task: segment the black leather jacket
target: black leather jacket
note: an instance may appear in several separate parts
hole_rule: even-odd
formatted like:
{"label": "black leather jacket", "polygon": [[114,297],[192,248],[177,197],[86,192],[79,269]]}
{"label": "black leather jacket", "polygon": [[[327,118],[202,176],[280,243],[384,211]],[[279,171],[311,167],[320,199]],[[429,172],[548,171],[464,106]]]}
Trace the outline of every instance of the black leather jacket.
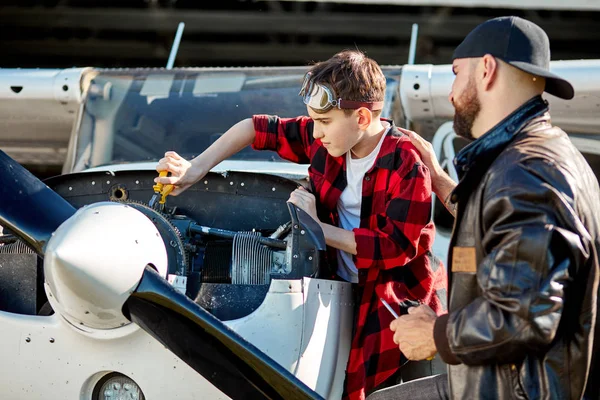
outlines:
{"label": "black leather jacket", "polygon": [[463,149],[457,157],[456,164],[462,177],[452,196],[457,205],[457,216],[449,252],[450,313],[436,320],[435,337],[439,353],[449,365],[450,391],[454,399],[564,399],[599,398],[598,358],[591,358],[600,346],[597,338],[599,263],[600,191],[594,173],[563,131],[551,125],[546,101],[536,96],[483,136]]}

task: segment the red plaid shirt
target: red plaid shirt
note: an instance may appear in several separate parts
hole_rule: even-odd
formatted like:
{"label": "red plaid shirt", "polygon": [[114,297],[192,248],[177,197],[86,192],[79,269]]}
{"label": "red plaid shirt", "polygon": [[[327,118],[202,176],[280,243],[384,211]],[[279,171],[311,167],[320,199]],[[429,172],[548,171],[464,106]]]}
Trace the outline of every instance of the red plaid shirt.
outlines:
{"label": "red plaid shirt", "polygon": [[[408,138],[392,125],[382,145],[373,167],[365,175],[363,180],[360,227],[354,230],[357,253],[354,260],[359,276],[359,288],[362,293],[347,367],[344,398],[364,400],[366,392],[388,379],[406,360],[393,341],[393,334],[388,325],[394,318],[378,299],[383,298],[400,314],[405,314],[410,306],[427,303],[438,315],[445,311],[447,280],[445,270],[431,252],[435,231],[431,218],[431,185],[429,171],[421,162],[419,154]],[[309,174],[321,221],[338,226],[337,203],[343,190],[347,187],[345,157],[331,157],[319,141],[313,138],[313,120],[307,117],[285,119],[274,116],[253,116],[256,135],[253,148],[275,150],[282,158],[298,163],[310,163]]]}

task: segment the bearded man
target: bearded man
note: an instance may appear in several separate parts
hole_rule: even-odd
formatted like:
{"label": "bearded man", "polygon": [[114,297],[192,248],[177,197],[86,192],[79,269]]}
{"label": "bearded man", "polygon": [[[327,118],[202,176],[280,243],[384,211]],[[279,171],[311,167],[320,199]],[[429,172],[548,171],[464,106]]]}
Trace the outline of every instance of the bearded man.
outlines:
{"label": "bearded man", "polygon": [[543,91],[564,99],[574,98],[573,86],[549,71],[550,54],[548,37],[538,25],[517,17],[502,17],[487,21],[475,28],[456,49],[453,59],[454,82],[449,98],[455,108],[454,128],[457,134],[473,141],[457,154],[455,162],[460,180],[457,185],[441,169],[429,144],[413,132],[406,131],[431,172],[433,189],[456,218],[449,251],[449,313],[438,317],[425,305],[409,309],[409,313],[393,321],[394,340],[408,359],[423,360],[437,353],[449,365],[448,374],[409,382],[372,394],[368,400],[412,398],[499,399],[598,399],[600,395],[598,312],[600,197],[598,182],[592,170],[561,129],[552,125],[547,102],[542,97]]}

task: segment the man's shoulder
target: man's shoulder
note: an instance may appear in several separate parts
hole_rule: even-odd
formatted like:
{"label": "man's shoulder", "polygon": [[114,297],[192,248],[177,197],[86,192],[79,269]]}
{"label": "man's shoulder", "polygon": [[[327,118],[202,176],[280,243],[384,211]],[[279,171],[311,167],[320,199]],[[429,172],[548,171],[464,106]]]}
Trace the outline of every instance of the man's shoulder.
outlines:
{"label": "man's shoulder", "polygon": [[550,186],[569,192],[569,184],[562,168],[557,164],[557,160],[544,154],[529,153],[522,148],[514,147],[507,149],[500,154],[491,166],[487,174],[485,189],[486,197],[492,196],[499,192],[522,193],[533,193],[548,190]]}
{"label": "man's shoulder", "polygon": [[515,171],[524,170],[529,171],[533,169],[551,169],[556,170],[556,166],[571,160],[573,153],[579,153],[567,134],[561,129],[555,126],[550,126],[547,128],[529,132],[524,132],[515,140],[508,145],[498,156],[490,168],[497,169],[502,169],[506,171]]}

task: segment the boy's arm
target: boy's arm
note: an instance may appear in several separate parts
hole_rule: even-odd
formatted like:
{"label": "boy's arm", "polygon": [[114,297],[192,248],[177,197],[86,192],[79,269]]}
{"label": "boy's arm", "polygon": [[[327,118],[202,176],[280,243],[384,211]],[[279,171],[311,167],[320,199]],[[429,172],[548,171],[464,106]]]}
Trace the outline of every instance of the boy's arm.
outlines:
{"label": "boy's arm", "polygon": [[297,163],[306,164],[310,163],[310,147],[314,140],[313,135],[313,122],[311,118],[304,116],[293,118],[280,118],[276,116],[266,115],[255,115],[252,119],[256,135],[252,147],[257,150],[271,150],[275,151],[284,159]]}
{"label": "boy's arm", "polygon": [[311,193],[302,187],[300,187],[292,192],[288,201],[300,208],[310,215],[313,219],[319,223],[323,231],[326,242],[327,245],[354,255],[356,254],[356,244],[354,232],[340,228],[321,222],[317,216],[315,196]]}
{"label": "boy's arm", "polygon": [[176,186],[171,195],[177,195],[201,179],[217,164],[251,144],[255,139],[255,131],[252,119],[248,118],[237,123],[228,130],[208,148],[190,162],[184,159],[175,152],[167,152],[164,158],[161,159],[156,167],[157,171],[169,171],[172,176],[164,177],[157,177],[154,181],[164,184],[171,184]]}
{"label": "boy's arm", "polygon": [[[299,188],[292,193],[289,201],[305,211],[316,221],[317,221],[322,228],[327,245],[346,252],[353,255],[357,255],[355,235],[354,232],[325,223],[321,222],[318,218],[316,211],[314,196],[303,188]],[[302,199],[303,197],[307,200]]]}
{"label": "boy's arm", "polygon": [[172,176],[164,177],[157,177],[154,181],[164,184],[171,184],[175,186],[172,195],[177,195],[201,179],[217,164],[251,144],[256,150],[274,150],[282,157],[288,160],[299,163],[309,163],[309,149],[312,142],[312,121],[309,117],[288,118],[284,119],[275,116],[257,115],[252,118],[245,119],[234,125],[200,155],[190,161],[184,159],[174,152],[167,152],[156,167],[157,171],[169,171]]}
{"label": "boy's arm", "polygon": [[201,170],[206,174],[211,169],[222,161],[246,147],[252,144],[255,139],[255,132],[253,123],[251,118],[247,118],[234,125],[201,154],[191,161],[193,168]]}
{"label": "boy's arm", "polygon": [[353,231],[349,231],[329,224],[324,223],[320,223],[326,240],[326,244],[337,249],[341,250],[353,255],[357,255],[355,235]]}

